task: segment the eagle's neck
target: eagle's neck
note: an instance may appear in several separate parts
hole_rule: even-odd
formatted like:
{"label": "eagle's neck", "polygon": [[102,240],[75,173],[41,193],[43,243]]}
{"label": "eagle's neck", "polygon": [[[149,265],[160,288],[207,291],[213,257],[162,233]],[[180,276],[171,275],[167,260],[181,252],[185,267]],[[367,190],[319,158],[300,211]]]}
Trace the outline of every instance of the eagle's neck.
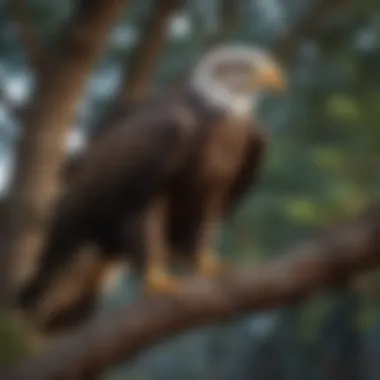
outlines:
{"label": "eagle's neck", "polygon": [[228,91],[225,87],[213,80],[207,71],[201,68],[196,70],[191,78],[190,83],[191,87],[195,90],[197,94],[211,106],[220,109],[230,116],[237,118],[246,119],[251,117],[258,101],[258,95],[255,94],[251,95],[238,94]]}

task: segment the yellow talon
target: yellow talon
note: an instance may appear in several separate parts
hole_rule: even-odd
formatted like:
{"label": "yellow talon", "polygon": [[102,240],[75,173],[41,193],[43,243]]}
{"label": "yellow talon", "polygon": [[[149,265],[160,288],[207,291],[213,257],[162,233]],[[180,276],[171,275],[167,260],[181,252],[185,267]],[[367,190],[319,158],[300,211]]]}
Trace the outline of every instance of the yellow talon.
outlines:
{"label": "yellow talon", "polygon": [[179,294],[183,288],[183,284],[181,280],[172,276],[167,274],[166,272],[162,270],[155,269],[150,271],[147,275],[144,283],[147,293],[154,294],[158,293],[169,294]]}
{"label": "yellow talon", "polygon": [[208,277],[215,276],[221,274],[224,270],[225,269],[224,265],[216,256],[213,252],[203,252],[205,253],[199,255],[198,263],[197,267],[197,271],[200,276],[210,276]]}

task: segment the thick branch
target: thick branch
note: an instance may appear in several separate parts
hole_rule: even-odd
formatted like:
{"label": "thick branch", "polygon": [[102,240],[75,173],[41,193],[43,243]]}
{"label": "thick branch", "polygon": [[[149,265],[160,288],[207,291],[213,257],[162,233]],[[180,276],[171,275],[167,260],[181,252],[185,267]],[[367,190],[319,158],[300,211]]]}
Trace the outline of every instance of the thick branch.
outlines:
{"label": "thick branch", "polygon": [[284,306],[301,300],[329,286],[334,285],[359,272],[380,263],[380,206],[373,211],[352,222],[329,231],[317,240],[298,245],[288,252],[284,252],[276,259],[270,260],[249,269],[242,269],[220,280],[197,279],[189,283],[183,295],[176,299],[160,296],[138,299],[126,307],[103,316],[48,351],[21,364],[14,374],[17,380],[71,379],[73,375],[79,376],[90,375],[104,371],[108,366],[133,357],[144,349],[162,339],[184,330],[219,322],[258,310]]}

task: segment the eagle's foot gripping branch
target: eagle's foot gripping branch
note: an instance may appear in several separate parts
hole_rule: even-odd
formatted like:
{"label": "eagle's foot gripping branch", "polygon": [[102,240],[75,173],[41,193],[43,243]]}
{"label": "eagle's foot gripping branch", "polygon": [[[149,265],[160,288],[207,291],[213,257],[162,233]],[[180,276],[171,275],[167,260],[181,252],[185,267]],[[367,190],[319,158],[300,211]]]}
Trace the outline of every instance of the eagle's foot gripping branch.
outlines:
{"label": "eagle's foot gripping branch", "polygon": [[212,277],[216,276],[221,275],[226,271],[227,267],[226,263],[220,260],[213,251],[205,251],[207,252],[202,252],[199,256],[197,264],[197,274],[204,277]]}
{"label": "eagle's foot gripping branch", "polygon": [[155,268],[147,272],[147,274],[144,283],[145,289],[148,294],[157,294],[157,293],[173,295],[179,294],[183,289],[183,283],[180,279],[173,276],[161,269]]}

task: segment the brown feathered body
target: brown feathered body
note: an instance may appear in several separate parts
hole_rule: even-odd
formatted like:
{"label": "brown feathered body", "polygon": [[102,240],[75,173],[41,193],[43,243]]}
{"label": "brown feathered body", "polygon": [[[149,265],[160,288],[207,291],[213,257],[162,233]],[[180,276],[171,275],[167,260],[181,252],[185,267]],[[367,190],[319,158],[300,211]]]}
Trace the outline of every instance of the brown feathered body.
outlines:
{"label": "brown feathered body", "polygon": [[[155,218],[156,206],[164,204],[166,212],[164,220],[157,216],[156,224],[162,225],[172,254],[191,262],[195,252],[204,247],[207,229],[214,228],[228,212],[233,211],[240,200],[257,179],[265,148],[265,143],[262,132],[250,119],[239,120],[208,104],[190,88],[182,89],[151,100],[146,105],[142,105],[92,142],[75,168],[70,183],[57,207],[46,243],[41,254],[37,271],[20,292],[18,299],[19,306],[26,311],[46,330],[65,327],[77,324],[91,313],[95,307],[103,274],[101,269],[114,260],[126,260],[140,273],[145,269],[150,244],[155,244],[154,235],[147,235],[147,222]],[[82,248],[90,244],[97,248],[101,265],[85,265],[80,277],[87,279],[69,300],[55,306],[54,312],[41,312],[41,299],[56,298],[53,288],[59,284],[58,279],[76,259]]]}

